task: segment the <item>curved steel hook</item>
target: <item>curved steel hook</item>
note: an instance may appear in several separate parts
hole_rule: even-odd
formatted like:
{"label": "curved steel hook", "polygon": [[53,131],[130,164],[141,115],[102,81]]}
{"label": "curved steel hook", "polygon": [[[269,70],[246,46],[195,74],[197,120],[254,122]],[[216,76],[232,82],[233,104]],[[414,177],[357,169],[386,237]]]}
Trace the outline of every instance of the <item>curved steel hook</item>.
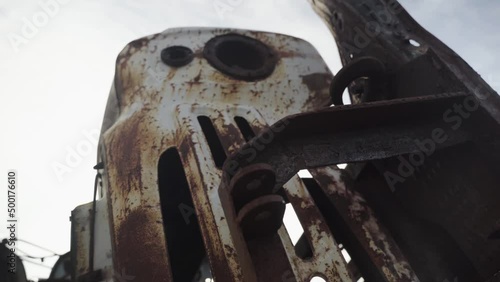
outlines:
{"label": "curved steel hook", "polygon": [[330,93],[332,101],[335,106],[343,105],[342,96],[344,91],[355,79],[363,77],[367,77],[374,81],[381,81],[383,76],[386,71],[384,64],[379,60],[373,57],[361,57],[354,60],[349,64],[342,68],[334,77],[331,84],[330,89]]}

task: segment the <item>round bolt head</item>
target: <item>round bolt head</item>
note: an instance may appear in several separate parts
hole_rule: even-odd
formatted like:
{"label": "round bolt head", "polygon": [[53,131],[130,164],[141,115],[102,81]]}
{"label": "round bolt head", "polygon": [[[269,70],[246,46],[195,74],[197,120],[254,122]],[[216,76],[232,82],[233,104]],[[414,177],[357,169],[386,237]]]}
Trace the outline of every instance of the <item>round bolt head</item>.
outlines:
{"label": "round bolt head", "polygon": [[245,204],[258,197],[271,194],[276,182],[276,176],[272,167],[267,164],[253,164],[243,168],[231,179],[230,186],[230,190],[236,210],[237,211]]}
{"label": "round bolt head", "polygon": [[274,234],[282,225],[286,205],[282,196],[278,195],[269,195],[260,197],[252,201],[243,207],[238,214],[237,220],[244,235],[247,240],[250,240],[255,238],[268,236]]}

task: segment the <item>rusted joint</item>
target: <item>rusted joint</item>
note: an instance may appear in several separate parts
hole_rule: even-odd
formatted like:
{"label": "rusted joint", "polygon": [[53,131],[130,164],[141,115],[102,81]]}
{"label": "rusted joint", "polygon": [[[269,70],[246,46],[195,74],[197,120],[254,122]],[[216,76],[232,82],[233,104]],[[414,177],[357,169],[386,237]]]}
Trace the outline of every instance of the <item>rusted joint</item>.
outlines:
{"label": "rusted joint", "polygon": [[246,239],[251,239],[259,237],[263,237],[277,232],[277,230],[282,226],[285,209],[285,202],[282,196],[278,195],[268,195],[257,198],[245,205],[238,213],[237,221]]}
{"label": "rusted joint", "polygon": [[246,204],[252,200],[262,196],[271,194],[276,180],[275,173],[272,167],[267,164],[258,163],[243,168],[236,173],[230,182],[230,193],[233,199],[236,211],[238,211]]}
{"label": "rusted joint", "polygon": [[335,106],[343,105],[343,101],[342,98],[344,90],[354,81],[359,78],[368,77],[368,85],[363,94],[362,101],[373,101],[377,99],[374,97],[374,89],[378,89],[385,81],[386,68],[384,64],[379,60],[373,57],[362,57],[352,61],[351,63],[341,69],[333,78],[330,89],[330,93],[332,101]]}
{"label": "rusted joint", "polygon": [[274,170],[270,165],[261,163],[256,163],[243,168],[231,179],[229,189],[237,216],[237,221],[241,228],[245,237],[248,239],[269,235],[277,231],[282,225],[285,208],[285,201],[283,197],[272,193],[276,182],[276,176]]}
{"label": "rusted joint", "polygon": [[[359,162],[384,159],[405,154],[421,152],[415,140],[421,140],[431,131],[437,127],[442,127],[442,113],[451,107],[455,103],[462,101],[466,94],[462,93],[447,94],[400,99],[340,107],[333,107],[326,110],[291,116],[287,118],[289,124],[278,133],[273,133],[274,138],[260,150],[255,150],[255,155],[250,159],[243,153],[236,153],[225,161],[223,176],[226,180],[219,189],[227,189],[235,200],[236,211],[256,197],[266,194],[268,189],[274,194],[295,174],[301,169],[319,167],[343,163]],[[259,174],[256,166],[262,166],[268,163],[273,169],[287,167],[278,171],[273,170],[275,178],[274,188],[263,188],[257,196],[243,196],[249,192],[244,189],[234,187],[244,187],[250,180],[256,178]],[[446,141],[437,145],[436,149],[444,148],[469,141],[470,133],[464,128],[460,130],[447,129],[446,133],[448,137]],[[239,151],[244,152],[253,145],[249,141]],[[352,120],[350,126],[345,126],[345,120]],[[425,117],[425,122],[417,121],[419,117]],[[263,130],[262,135],[268,133],[273,129]],[[253,176],[243,176],[251,171]],[[231,176],[235,170],[237,171],[230,182]],[[240,179],[248,179],[239,184]],[[372,129],[376,125],[378,130]],[[388,145],[387,140],[392,143]]]}

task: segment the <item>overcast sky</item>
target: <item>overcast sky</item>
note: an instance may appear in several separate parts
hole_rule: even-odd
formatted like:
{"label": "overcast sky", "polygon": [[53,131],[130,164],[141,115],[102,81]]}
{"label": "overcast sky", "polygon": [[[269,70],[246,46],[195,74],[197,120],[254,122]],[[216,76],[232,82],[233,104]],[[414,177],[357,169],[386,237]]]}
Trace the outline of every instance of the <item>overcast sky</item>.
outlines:
{"label": "overcast sky", "polygon": [[[99,130],[113,76],[116,56],[127,43],[135,39],[173,27],[192,26],[234,27],[291,34],[309,41],[318,49],[334,73],[340,68],[336,47],[329,31],[312,10],[306,0],[123,0],[18,0],[14,1],[0,0],[0,103],[2,107],[0,114],[1,133],[0,160],[0,179],[5,179],[8,168],[18,169],[19,178],[19,237],[61,253],[69,251],[70,233],[69,214],[76,206],[91,201],[92,195],[96,147],[85,133]],[[499,24],[500,2],[483,0],[405,0],[401,2],[418,21],[451,47],[468,62],[496,89],[500,89],[500,56],[496,54],[500,48],[500,36],[496,35]],[[81,159],[70,164],[66,160],[68,152],[92,143],[87,154],[83,154]],[[26,264],[29,278],[48,277],[49,269]],[[0,193],[0,220],[6,223],[6,193]],[[58,164],[68,165],[72,171],[57,175],[53,167]],[[226,10],[216,9],[216,3],[234,3]],[[37,256],[45,254],[27,246],[22,248]],[[0,238],[7,236],[5,229],[0,227]],[[48,9],[44,3],[57,3]]]}

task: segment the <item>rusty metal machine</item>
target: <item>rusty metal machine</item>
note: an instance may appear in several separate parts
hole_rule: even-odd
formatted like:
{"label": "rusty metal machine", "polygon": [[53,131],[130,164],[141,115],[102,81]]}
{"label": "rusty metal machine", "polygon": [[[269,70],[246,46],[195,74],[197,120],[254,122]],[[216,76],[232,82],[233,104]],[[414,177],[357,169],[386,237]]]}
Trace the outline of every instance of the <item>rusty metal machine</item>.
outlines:
{"label": "rusty metal machine", "polygon": [[[300,39],[278,34],[229,29],[195,28],[172,29],[131,42],[118,56],[114,83],[108,101],[99,146],[95,201],[73,210],[71,257],[74,281],[163,281],[271,282],[314,281],[358,281],[487,282],[500,281],[500,97],[455,53],[416,23],[396,0],[315,0],[310,3],[330,27],[335,37],[344,68],[333,76],[314,47]],[[282,223],[286,205],[294,209],[304,230],[303,236],[294,244]],[[308,169],[313,178],[300,178],[297,172]],[[351,105],[343,105],[346,88]],[[345,249],[352,259],[348,261],[342,254]]]}

